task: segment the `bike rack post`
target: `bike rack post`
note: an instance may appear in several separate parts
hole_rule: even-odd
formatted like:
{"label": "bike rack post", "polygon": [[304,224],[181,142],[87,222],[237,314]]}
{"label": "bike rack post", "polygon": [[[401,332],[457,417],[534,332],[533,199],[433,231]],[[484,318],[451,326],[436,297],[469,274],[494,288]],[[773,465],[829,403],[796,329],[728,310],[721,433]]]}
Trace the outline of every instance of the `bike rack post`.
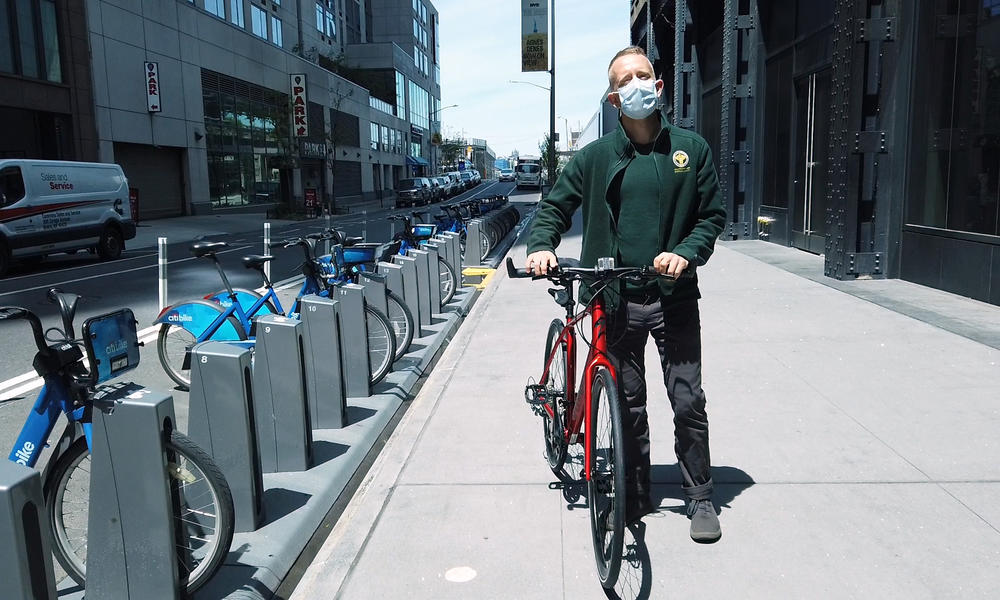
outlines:
{"label": "bike rack post", "polygon": [[340,343],[346,395],[350,397],[370,397],[370,364],[369,360],[367,322],[364,309],[364,289],[361,285],[340,283],[336,287],[334,297],[337,301],[337,308],[341,326],[340,331]]}
{"label": "bike rack post", "polygon": [[304,356],[303,325],[301,321],[274,314],[260,316],[255,322],[256,337],[252,384],[254,395],[255,420],[262,472],[266,473],[308,470],[312,464],[312,435],[307,402],[307,393],[304,370]]}
{"label": "bike rack post", "polygon": [[451,248],[447,237],[441,234],[437,234],[427,242],[430,244],[436,244],[440,255],[444,258],[448,265],[455,269],[453,258],[451,252]]}
{"label": "bike rack post", "polygon": [[432,322],[431,316],[432,312],[431,307],[431,284],[429,254],[424,251],[413,249],[407,250],[407,256],[415,260],[417,269],[418,301],[420,305],[420,322],[422,326],[429,326]]}
{"label": "bike rack post", "polygon": [[247,348],[215,341],[209,341],[195,345],[191,352],[191,381],[189,401],[188,436],[199,446],[210,454],[223,473],[231,489],[235,512],[235,532],[254,532],[264,521],[262,470],[258,446],[256,420],[252,388],[251,351]]}
{"label": "bike rack post", "polygon": [[415,325],[418,330],[414,334],[419,334],[420,327],[425,323],[420,298],[420,289],[418,285],[417,272],[417,259],[409,256],[393,255],[393,261],[402,268],[404,291],[404,300],[410,309],[415,321]]}
{"label": "bike rack post", "polygon": [[301,304],[301,317],[305,327],[305,337],[306,377],[309,407],[312,426],[316,429],[328,429],[341,428],[346,425],[346,397],[341,348],[341,326],[338,314],[338,301],[313,295],[303,297]]}
{"label": "bike rack post", "polygon": [[395,294],[399,299],[405,303],[405,294],[403,278],[403,267],[399,265],[387,262],[379,262],[377,265],[377,271],[386,277],[386,288]]}
{"label": "bike rack post", "polygon": [[[165,460],[164,441],[176,424],[172,396],[143,388],[133,383],[120,383],[101,387],[94,396],[88,529],[88,547],[95,550],[88,553],[86,591],[87,597],[146,600],[176,600],[180,596],[172,499]],[[110,409],[110,415],[98,407]]]}
{"label": "bike rack post", "polygon": [[439,268],[440,256],[435,244],[431,241],[426,244],[421,246],[421,251],[428,252],[428,267],[430,299],[430,311],[432,315],[441,313],[442,301],[440,274]]}
{"label": "bike rack post", "polygon": [[482,262],[480,254],[480,236],[482,229],[482,219],[471,219],[467,225],[466,253],[462,260],[464,264],[470,266],[482,266]]}
{"label": "bike rack post", "polygon": [[449,248],[449,253],[451,256],[453,261],[452,265],[456,272],[456,275],[460,280],[463,263],[461,251],[461,234],[454,232],[443,232],[440,236],[447,241]]}
{"label": "bike rack post", "polygon": [[43,529],[43,525],[46,521],[40,474],[35,470],[4,459],[0,465],[0,563],[3,575],[0,579],[0,598],[15,600],[53,600],[57,599],[47,528]]}
{"label": "bike rack post", "polygon": [[381,274],[369,271],[360,272],[359,283],[364,289],[365,301],[371,306],[388,316],[388,310],[385,289],[386,291],[386,276]]}

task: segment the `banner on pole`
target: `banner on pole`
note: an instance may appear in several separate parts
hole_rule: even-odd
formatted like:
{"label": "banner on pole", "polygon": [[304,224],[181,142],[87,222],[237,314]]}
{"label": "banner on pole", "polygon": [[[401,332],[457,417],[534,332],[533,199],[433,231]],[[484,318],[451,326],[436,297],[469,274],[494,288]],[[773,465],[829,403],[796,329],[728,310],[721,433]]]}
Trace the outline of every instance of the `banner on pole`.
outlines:
{"label": "banner on pole", "polygon": [[522,0],[522,72],[548,71],[548,0]]}

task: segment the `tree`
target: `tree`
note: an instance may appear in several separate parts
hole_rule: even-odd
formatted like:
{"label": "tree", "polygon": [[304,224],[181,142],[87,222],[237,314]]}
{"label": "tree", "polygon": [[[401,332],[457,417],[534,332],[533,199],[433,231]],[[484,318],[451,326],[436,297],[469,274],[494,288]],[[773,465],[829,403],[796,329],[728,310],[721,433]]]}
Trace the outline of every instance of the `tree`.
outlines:
{"label": "tree", "polygon": [[[545,134],[542,141],[539,144],[539,148],[542,166],[547,176],[549,175],[550,156],[549,155],[550,148],[549,139],[549,135]],[[561,171],[558,154],[556,154],[555,159],[556,168],[552,177],[547,177],[547,180],[553,183],[559,175]]]}
{"label": "tree", "polygon": [[466,139],[458,138],[456,139],[443,140],[439,147],[439,151],[441,154],[441,164],[455,166],[460,158],[465,158],[467,144]]}

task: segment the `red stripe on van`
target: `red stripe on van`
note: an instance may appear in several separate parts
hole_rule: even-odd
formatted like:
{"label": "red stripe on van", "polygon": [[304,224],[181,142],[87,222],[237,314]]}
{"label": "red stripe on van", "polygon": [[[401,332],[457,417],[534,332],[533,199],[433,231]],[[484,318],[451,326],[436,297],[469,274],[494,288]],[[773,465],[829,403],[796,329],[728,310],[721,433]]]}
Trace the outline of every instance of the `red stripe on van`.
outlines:
{"label": "red stripe on van", "polygon": [[68,202],[41,206],[18,208],[10,208],[0,209],[0,222],[8,222],[27,217],[31,217],[46,213],[59,211],[100,202],[105,202],[108,200],[91,200],[87,201],[82,201]]}

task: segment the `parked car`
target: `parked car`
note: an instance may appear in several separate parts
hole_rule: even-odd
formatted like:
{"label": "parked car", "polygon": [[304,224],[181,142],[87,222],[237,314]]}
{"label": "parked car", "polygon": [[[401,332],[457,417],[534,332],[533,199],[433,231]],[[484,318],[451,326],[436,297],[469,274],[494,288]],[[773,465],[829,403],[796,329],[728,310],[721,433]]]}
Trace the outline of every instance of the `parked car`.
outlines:
{"label": "parked car", "polygon": [[482,177],[479,171],[475,169],[471,170],[475,184],[476,185],[477,185],[482,182]]}
{"label": "parked car", "polygon": [[440,201],[444,197],[444,193],[441,187],[440,183],[436,177],[430,177],[426,178],[430,185],[431,194],[430,195],[430,202],[432,203]]}
{"label": "parked car", "polygon": [[468,189],[475,186],[473,177],[470,171],[461,171],[460,176],[462,180],[464,189]]}
{"label": "parked car", "polygon": [[465,186],[459,171],[453,171],[445,173],[452,180],[453,184],[453,189],[455,194],[461,193],[465,188]]}
{"label": "parked car", "polygon": [[443,195],[443,198],[448,198],[455,194],[455,185],[452,179],[447,174],[441,174],[436,177],[441,187]]}
{"label": "parked car", "polygon": [[500,171],[499,180],[500,182],[509,181],[514,181],[514,171],[511,169],[503,169]]}
{"label": "parked car", "polygon": [[426,178],[419,177],[415,178],[410,178],[400,179],[396,187],[397,197],[395,203],[396,208],[420,206],[431,203],[432,193],[431,183]]}

